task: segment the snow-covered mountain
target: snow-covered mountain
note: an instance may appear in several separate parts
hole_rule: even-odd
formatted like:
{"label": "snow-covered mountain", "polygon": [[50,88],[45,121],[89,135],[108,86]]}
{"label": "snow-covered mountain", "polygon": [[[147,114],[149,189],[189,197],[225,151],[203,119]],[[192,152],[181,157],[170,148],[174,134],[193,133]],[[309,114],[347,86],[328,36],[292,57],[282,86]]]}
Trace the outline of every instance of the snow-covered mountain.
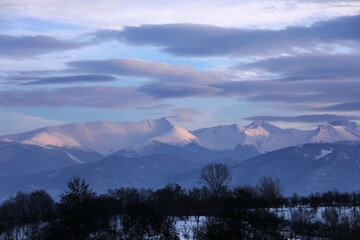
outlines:
{"label": "snow-covered mountain", "polygon": [[[108,155],[118,151],[127,152],[127,156],[143,156],[156,153],[163,153],[158,149],[159,143],[172,146],[181,147],[195,143],[214,152],[217,151],[233,151],[236,147],[243,146],[250,146],[255,148],[260,153],[268,152],[290,146],[307,143],[349,141],[360,141],[360,123],[339,120],[331,121],[318,127],[317,129],[308,131],[303,131],[295,129],[282,129],[263,121],[255,121],[245,127],[238,124],[228,125],[222,125],[214,127],[200,129],[190,132],[176,125],[165,118],[155,120],[146,120],[139,122],[120,122],[122,123],[100,121],[84,123],[75,123],[43,128],[24,133],[5,136],[0,136],[0,140],[13,141],[18,143],[39,146],[43,148],[69,148],[80,149],[83,151],[94,151],[104,155]],[[152,148],[157,150],[151,153]]]}
{"label": "snow-covered mountain", "polygon": [[323,142],[324,143],[331,143],[339,141],[360,141],[360,124],[356,122],[352,122],[341,120],[334,120],[320,126],[309,135],[307,142],[319,143]]}
{"label": "snow-covered mountain", "polygon": [[282,129],[261,120],[252,122],[251,125],[243,126],[237,124],[231,125],[224,125],[208,128],[199,129],[192,132],[191,133],[198,138],[198,143],[202,146],[214,150],[234,149],[238,145],[246,146],[247,145],[253,146],[260,152],[268,152],[283,148],[300,144],[309,143],[326,142],[331,143],[339,141],[360,141],[360,123],[338,120],[332,121],[320,126],[316,130],[305,131],[294,129]]}
{"label": "snow-covered mountain", "polygon": [[192,132],[198,139],[200,145],[208,148],[217,150],[232,149],[239,145],[250,145],[255,147],[259,152],[266,152],[298,144],[304,143],[311,131],[302,131],[294,129],[282,129],[263,121],[255,121],[246,126],[236,125],[221,125],[216,127],[200,129]]}
{"label": "snow-covered mountain", "polygon": [[62,147],[84,149],[89,149],[97,152],[103,155],[107,155],[127,147],[139,144],[145,145],[152,142],[160,142],[175,145],[184,145],[196,141],[197,138],[184,129],[175,125],[166,118],[162,118],[157,120],[146,120],[139,122],[123,122],[119,123],[102,121],[83,123],[73,123],[62,125],[43,128],[28,132],[0,137],[0,140],[14,141],[18,143],[40,146],[45,148]]}
{"label": "snow-covered mountain", "polygon": [[234,184],[254,184],[262,175],[272,175],[281,179],[288,192],[306,193],[336,187],[346,190],[360,188],[354,181],[360,182],[360,123],[345,121],[330,121],[313,130],[305,131],[294,129],[282,129],[263,121],[256,121],[246,126],[234,124],[201,129],[190,132],[174,124],[165,118],[161,119],[119,123],[101,121],[85,123],[75,123],[43,128],[28,132],[0,137],[0,195],[4,197],[21,190],[31,191],[40,188],[48,190],[55,195],[61,192],[68,179],[74,176],[82,176],[89,179],[94,188],[100,191],[124,186],[145,187],[155,187],[169,182],[182,184],[186,186],[196,185],[202,166],[210,162],[220,162],[230,164]]}

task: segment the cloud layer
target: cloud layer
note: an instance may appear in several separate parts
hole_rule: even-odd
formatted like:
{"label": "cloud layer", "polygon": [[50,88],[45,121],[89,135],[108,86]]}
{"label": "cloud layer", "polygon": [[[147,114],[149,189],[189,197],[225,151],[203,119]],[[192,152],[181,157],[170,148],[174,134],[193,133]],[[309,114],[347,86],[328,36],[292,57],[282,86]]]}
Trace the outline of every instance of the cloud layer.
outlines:
{"label": "cloud layer", "polygon": [[82,87],[74,87],[58,88],[54,90],[45,90],[43,89],[27,91],[0,91],[0,106],[5,107],[54,107],[73,106],[91,108],[124,109],[149,104],[149,103],[158,101],[149,96],[142,94],[131,88],[120,87],[90,86],[86,86]]}
{"label": "cloud layer", "polygon": [[244,119],[251,120],[260,120],[280,122],[292,122],[313,123],[321,123],[337,119],[338,120],[359,120],[360,116],[351,116],[337,115],[326,114],[322,115],[309,115],[289,116],[258,116],[248,117]]}
{"label": "cloud layer", "polygon": [[236,67],[237,69],[254,70],[259,70],[271,73],[278,74],[282,80],[288,81],[311,80],[335,80],[356,79],[360,79],[360,55],[354,54],[355,55],[345,54],[327,54],[329,55],[321,54],[316,55],[310,54],[304,54],[288,57],[269,58],[257,62]]}
{"label": "cloud layer", "polygon": [[77,75],[65,76],[43,77],[26,77],[10,78],[9,81],[17,82],[23,85],[40,85],[59,84],[63,84],[68,85],[66,84],[85,83],[96,83],[109,82],[116,81],[116,78],[112,76],[108,75],[92,75],[86,74],[88,75]]}
{"label": "cloud layer", "polygon": [[356,44],[360,44],[360,33],[359,29],[360,21],[360,15],[337,18],[327,21],[315,23],[309,27],[289,27],[282,30],[252,30],[218,27],[209,25],[183,24],[145,25],[138,27],[126,27],[122,30],[118,31],[114,30],[104,30],[96,33],[98,39],[114,39],[130,45],[139,46],[156,46],[160,48],[165,52],[175,56],[222,56],[227,55],[234,56],[257,55],[270,55],[284,52],[295,51],[300,48],[313,48],[325,43],[328,44],[351,42]]}
{"label": "cloud layer", "polygon": [[[38,1],[27,3],[29,16],[17,15],[5,10],[6,16],[0,19],[6,26],[0,30],[0,112],[23,111],[27,114],[54,119],[54,112],[59,111],[56,116],[61,118],[81,108],[92,116],[98,117],[98,112],[107,112],[110,120],[126,112],[127,120],[135,116],[136,120],[166,116],[191,128],[199,123],[193,120],[215,123],[241,121],[250,115],[249,120],[263,119],[273,121],[302,123],[308,125],[337,118],[355,120],[360,116],[360,16],[353,11],[345,13],[345,9],[360,6],[357,2],[339,3],[314,0],[304,1],[219,1],[213,2],[199,1],[172,2],[162,8],[152,8],[163,4],[159,2],[145,2],[136,0],[143,7],[129,10],[128,6],[136,6],[133,2],[105,0],[100,3],[75,3],[69,0],[54,0],[56,4],[45,13],[40,11],[42,4]],[[103,6],[123,6],[117,15],[106,15],[100,23]],[[23,11],[18,7],[25,4],[21,1],[2,5],[13,8],[14,13]],[[92,12],[88,15],[73,18],[70,24],[64,24],[72,14],[82,12]],[[332,6],[332,9],[321,9],[321,15],[313,15],[314,9],[320,6]],[[175,12],[184,12],[182,16],[177,15],[164,20],[166,15]],[[278,19],[263,20],[272,13],[278,13]],[[71,10],[59,11],[71,2]],[[150,8],[157,13],[146,16]],[[299,14],[289,20],[290,12]],[[88,121],[84,115],[75,120]],[[41,15],[39,19],[34,18],[34,13]],[[175,6],[187,6],[177,10]],[[180,19],[192,19],[192,21],[180,21]],[[270,25],[279,21],[281,25]],[[97,28],[83,26],[94,26],[95,21]],[[84,8],[75,9],[76,5]]]}
{"label": "cloud layer", "polygon": [[122,76],[126,76],[146,78],[167,82],[190,82],[213,83],[220,81],[222,77],[224,77],[229,74],[207,71],[200,71],[191,66],[183,64],[171,64],[158,62],[148,61],[140,59],[109,59],[105,60],[88,60],[76,61],[68,63],[69,66],[78,71],[105,74],[112,74]]}
{"label": "cloud layer", "polygon": [[52,37],[43,35],[29,36],[20,36],[0,35],[0,51],[2,57],[7,57],[20,58],[33,57],[39,55],[44,54],[81,48],[89,45],[89,43],[76,43],[76,42],[60,40]]}

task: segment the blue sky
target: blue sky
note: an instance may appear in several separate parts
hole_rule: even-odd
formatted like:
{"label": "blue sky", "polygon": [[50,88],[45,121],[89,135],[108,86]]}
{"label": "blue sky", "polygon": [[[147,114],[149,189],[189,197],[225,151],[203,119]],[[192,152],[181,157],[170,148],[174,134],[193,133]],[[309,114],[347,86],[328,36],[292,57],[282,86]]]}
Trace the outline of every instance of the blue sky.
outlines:
{"label": "blue sky", "polygon": [[360,3],[356,1],[286,0],[254,1],[139,1],[105,0],[101,1],[39,0],[6,0],[0,2],[0,135],[25,131],[40,127],[68,122],[83,122],[99,120],[118,121],[139,121],[145,119],[167,117],[179,125],[191,130],[201,127],[235,123],[246,124],[253,120],[264,119],[282,127],[312,128],[317,124],[336,118],[360,120]]}

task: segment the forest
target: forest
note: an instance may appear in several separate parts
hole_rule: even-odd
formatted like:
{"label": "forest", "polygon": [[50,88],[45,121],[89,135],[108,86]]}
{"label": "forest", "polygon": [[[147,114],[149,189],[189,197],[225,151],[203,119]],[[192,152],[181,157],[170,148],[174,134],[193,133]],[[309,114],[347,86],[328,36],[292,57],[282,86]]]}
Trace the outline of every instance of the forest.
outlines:
{"label": "forest", "polygon": [[60,196],[60,201],[54,201],[47,192],[40,190],[28,193],[20,192],[2,203],[0,207],[0,239],[32,239],[36,240],[51,239],[77,240],[96,239],[136,240],[145,239],[196,239],[200,240],[213,239],[310,239],[314,237],[321,239],[360,239],[360,192],[342,193],[336,190],[304,196],[294,195],[290,197],[284,197],[281,192],[281,184],[279,180],[265,176],[260,179],[257,186],[229,186],[230,176],[226,164],[210,164],[204,167],[199,179],[203,186],[185,190],[179,185],[169,184],[159,189],[147,189],[121,188],[110,190],[105,194],[96,194],[83,178],[74,177],[67,182],[67,189]]}

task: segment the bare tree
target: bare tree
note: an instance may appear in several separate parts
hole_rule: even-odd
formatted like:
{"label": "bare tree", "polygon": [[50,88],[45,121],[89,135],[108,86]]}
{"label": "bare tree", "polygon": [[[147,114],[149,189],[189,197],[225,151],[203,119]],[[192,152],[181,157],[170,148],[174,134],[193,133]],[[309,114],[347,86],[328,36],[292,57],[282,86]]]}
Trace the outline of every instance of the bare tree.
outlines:
{"label": "bare tree", "polygon": [[278,200],[282,198],[282,187],[278,178],[275,179],[270,176],[264,176],[259,180],[259,184],[258,188],[261,195],[271,203],[274,204],[278,204]]}
{"label": "bare tree", "polygon": [[227,165],[225,164],[217,163],[219,164],[212,163],[207,165],[202,169],[200,178],[200,182],[203,183],[207,184],[214,195],[217,198],[223,189],[228,186],[229,182],[231,181],[230,172],[230,171]]}

